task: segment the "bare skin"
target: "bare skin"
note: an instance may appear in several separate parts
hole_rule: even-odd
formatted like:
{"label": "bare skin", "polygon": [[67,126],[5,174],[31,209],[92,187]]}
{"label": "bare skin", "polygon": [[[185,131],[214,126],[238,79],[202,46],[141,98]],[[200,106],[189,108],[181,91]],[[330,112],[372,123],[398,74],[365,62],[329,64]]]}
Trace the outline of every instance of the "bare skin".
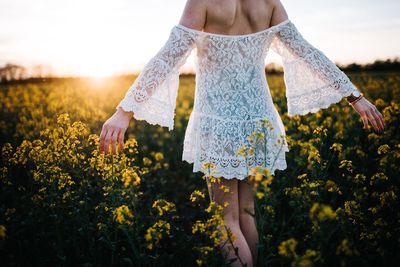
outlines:
{"label": "bare skin", "polygon": [[[179,24],[197,30],[220,34],[237,35],[255,33],[280,23],[289,18],[280,0],[188,0],[183,11]],[[224,219],[226,224],[238,237],[234,244],[239,250],[239,255],[243,263],[250,267],[257,263],[257,252],[256,245],[258,241],[258,235],[255,218],[250,214],[254,214],[254,195],[251,187],[246,180],[232,179],[221,179],[221,183],[229,188],[231,194],[228,195],[216,185],[209,186],[209,192],[217,203],[223,206],[224,200],[230,204],[224,208]],[[124,143],[124,136],[133,113],[124,111],[120,108],[104,123],[100,136],[100,152],[116,154],[118,143],[121,151]],[[375,106],[364,97],[352,105],[361,117],[364,129],[369,129],[368,120],[376,132],[382,133],[385,126],[384,118]],[[227,246],[223,247],[229,258],[235,257],[233,251],[227,251]],[[243,266],[239,261],[235,261],[231,266]],[[111,144],[111,151],[108,150]]]}
{"label": "bare skin", "polygon": [[[221,179],[220,183],[212,182],[207,177],[207,183],[210,199],[223,207],[223,218],[226,226],[233,232],[236,237],[233,242],[233,246],[238,248],[238,253],[240,258],[233,262],[230,266],[241,266],[245,264],[248,266],[253,266],[257,261],[257,251],[258,233],[254,213],[254,200],[252,186],[249,181],[236,179]],[[223,256],[227,259],[237,258],[234,251],[231,243],[223,239],[220,245]],[[229,188],[229,192],[225,192],[220,186],[224,186]],[[223,206],[224,201],[230,204],[226,207]],[[221,231],[225,231],[223,228]]]}

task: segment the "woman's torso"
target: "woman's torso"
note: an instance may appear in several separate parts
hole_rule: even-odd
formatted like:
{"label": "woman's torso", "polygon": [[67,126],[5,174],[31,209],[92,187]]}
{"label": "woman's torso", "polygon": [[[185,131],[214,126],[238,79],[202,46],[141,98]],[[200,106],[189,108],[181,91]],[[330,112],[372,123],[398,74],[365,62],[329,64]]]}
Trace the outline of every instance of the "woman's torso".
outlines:
{"label": "woman's torso", "polygon": [[273,6],[269,0],[208,0],[206,3],[206,12],[207,14],[205,24],[203,28],[204,31],[208,32],[231,35],[237,35],[254,33],[270,27],[271,25],[273,10]]}
{"label": "woman's torso", "polygon": [[213,4],[212,8],[208,5],[207,12],[207,21],[203,31],[211,34],[200,34],[196,40],[197,53],[196,62],[196,94],[194,106],[194,111],[201,114],[235,120],[244,120],[257,118],[272,114],[273,103],[267,85],[265,77],[265,57],[271,36],[268,31],[270,18],[272,13],[268,7],[268,1],[254,0],[247,1],[231,0],[214,1],[210,0],[207,4]]}

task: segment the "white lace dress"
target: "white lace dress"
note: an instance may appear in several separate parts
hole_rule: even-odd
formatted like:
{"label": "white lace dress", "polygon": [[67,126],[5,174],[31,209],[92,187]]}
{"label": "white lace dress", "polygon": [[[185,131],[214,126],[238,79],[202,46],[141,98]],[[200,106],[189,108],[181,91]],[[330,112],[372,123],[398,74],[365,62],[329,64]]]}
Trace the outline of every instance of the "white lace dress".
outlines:
{"label": "white lace dress", "polygon": [[[144,120],[151,124],[174,128],[175,107],[179,83],[179,70],[194,48],[198,51],[195,59],[196,75],[196,84],[194,106],[189,119],[184,139],[182,160],[193,163],[193,172],[202,172],[209,175],[209,169],[204,169],[204,163],[211,163],[214,167],[212,175],[216,177],[246,179],[254,166],[267,167],[274,175],[276,169],[283,170],[287,168],[285,153],[289,151],[285,136],[285,130],[281,119],[272,101],[265,73],[265,58],[270,48],[282,57],[288,112],[289,116],[314,112],[338,102],[345,96],[350,95],[356,88],[342,71],[320,51],[307,42],[298,31],[292,20],[288,19],[278,24],[256,33],[241,35],[228,35],[204,32],[189,28],[179,24],[174,26],[167,41],[159,51],[145,66],[116,108],[120,107],[126,111],[133,111],[135,120]],[[252,132],[263,132],[264,138],[251,142],[249,138]],[[256,148],[247,155],[237,153],[242,146]],[[261,126],[260,119],[268,119],[273,127]]]}

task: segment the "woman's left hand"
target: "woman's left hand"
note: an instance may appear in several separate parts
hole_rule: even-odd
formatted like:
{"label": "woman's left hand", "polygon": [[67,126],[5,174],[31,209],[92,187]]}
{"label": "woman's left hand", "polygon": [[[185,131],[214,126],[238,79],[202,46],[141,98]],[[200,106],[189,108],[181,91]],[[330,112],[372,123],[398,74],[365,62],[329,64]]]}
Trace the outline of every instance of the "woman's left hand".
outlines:
{"label": "woman's left hand", "polygon": [[107,155],[109,151],[109,146],[111,143],[111,152],[114,156],[117,152],[117,145],[119,142],[119,151],[122,151],[124,144],[124,135],[128,127],[130,121],[133,115],[133,112],[127,112],[120,108],[103,124],[102,130],[100,136],[100,152]]}
{"label": "woman's left hand", "polygon": [[384,117],[383,116],[373,104],[371,103],[363,96],[362,98],[353,104],[351,104],[353,107],[360,115],[364,125],[363,129],[367,130],[368,128],[368,121],[370,121],[376,132],[381,133],[383,132],[385,125]]}

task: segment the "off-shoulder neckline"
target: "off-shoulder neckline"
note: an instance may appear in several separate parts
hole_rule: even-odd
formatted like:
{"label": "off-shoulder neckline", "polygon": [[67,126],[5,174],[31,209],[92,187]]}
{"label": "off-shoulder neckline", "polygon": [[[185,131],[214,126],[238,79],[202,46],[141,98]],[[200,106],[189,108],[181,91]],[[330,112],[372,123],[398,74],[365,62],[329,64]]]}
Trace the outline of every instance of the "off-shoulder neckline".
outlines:
{"label": "off-shoulder neckline", "polygon": [[290,20],[289,18],[277,24],[267,28],[263,30],[248,34],[234,35],[224,34],[214,33],[203,31],[198,30],[187,27],[180,24],[176,24],[175,27],[177,27],[190,31],[200,34],[222,37],[230,38],[243,37],[248,37],[257,35],[262,33],[267,32],[273,29],[289,22]]}

